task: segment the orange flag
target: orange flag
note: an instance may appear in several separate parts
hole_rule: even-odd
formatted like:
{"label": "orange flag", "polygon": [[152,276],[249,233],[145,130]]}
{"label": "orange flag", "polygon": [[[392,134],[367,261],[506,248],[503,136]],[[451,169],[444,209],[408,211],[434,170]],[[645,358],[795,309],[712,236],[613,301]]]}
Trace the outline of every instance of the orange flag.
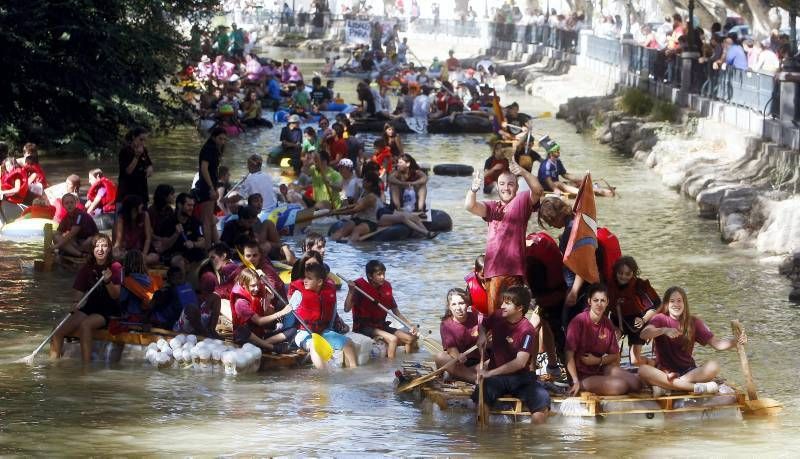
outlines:
{"label": "orange flag", "polygon": [[598,245],[597,238],[596,208],[593,189],[593,184],[590,174],[587,173],[579,189],[573,210],[575,217],[566,249],[564,253],[563,262],[571,270],[589,283],[597,283],[600,279],[595,254]]}
{"label": "orange flag", "polygon": [[504,116],[503,109],[500,104],[500,99],[495,90],[493,100],[492,106],[493,112],[495,118],[495,122],[499,128],[506,121]]}

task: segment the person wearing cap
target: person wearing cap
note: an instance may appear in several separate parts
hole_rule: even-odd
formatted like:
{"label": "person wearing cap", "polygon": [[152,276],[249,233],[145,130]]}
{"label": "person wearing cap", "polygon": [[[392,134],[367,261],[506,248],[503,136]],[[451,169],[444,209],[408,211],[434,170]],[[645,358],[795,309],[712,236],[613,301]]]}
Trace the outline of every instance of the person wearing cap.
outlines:
{"label": "person wearing cap", "polygon": [[[543,187],[546,192],[558,192],[577,195],[578,191],[577,185],[583,181],[583,177],[568,173],[560,159],[560,145],[547,136],[545,136],[539,140],[539,144],[547,153],[547,159],[541,162],[538,173],[538,178]],[[594,190],[595,195],[606,197],[613,197],[616,192],[612,189],[606,189],[595,187]],[[570,182],[569,184],[558,180],[561,177]]]}
{"label": "person wearing cap", "polygon": [[[507,288],[525,283],[524,279],[526,266],[525,237],[528,221],[534,211],[538,208],[543,189],[537,177],[521,167],[513,158],[509,163],[509,170],[501,173],[497,180],[499,200],[487,201],[477,201],[477,194],[484,185],[480,172],[475,172],[472,184],[466,195],[464,208],[471,213],[480,217],[488,223],[489,229],[485,252],[484,277],[487,281],[487,308],[490,316],[502,303],[502,292]],[[519,193],[518,176],[522,176],[530,190]]]}
{"label": "person wearing cap", "polygon": [[284,155],[289,156],[291,164],[296,175],[299,175],[302,166],[301,161],[300,154],[303,138],[303,134],[300,128],[300,117],[295,114],[289,116],[287,125],[282,130],[280,136],[280,140]]}
{"label": "person wearing cap", "polygon": [[213,74],[213,67],[211,63],[211,59],[207,55],[203,55],[200,60],[196,68],[195,72],[195,76],[197,80],[201,82],[205,82],[209,81]]}
{"label": "person wearing cap", "polygon": [[263,162],[262,157],[257,154],[253,154],[248,158],[247,163],[248,174],[244,179],[239,188],[239,194],[246,199],[251,195],[257,193],[261,195],[263,199],[263,208],[268,214],[277,206],[277,202],[272,177],[262,170]]}
{"label": "person wearing cap", "polygon": [[341,185],[343,202],[346,201],[347,206],[355,203],[361,194],[362,190],[362,182],[360,178],[355,175],[354,164],[349,158],[342,158],[337,165],[337,169],[342,178]]}

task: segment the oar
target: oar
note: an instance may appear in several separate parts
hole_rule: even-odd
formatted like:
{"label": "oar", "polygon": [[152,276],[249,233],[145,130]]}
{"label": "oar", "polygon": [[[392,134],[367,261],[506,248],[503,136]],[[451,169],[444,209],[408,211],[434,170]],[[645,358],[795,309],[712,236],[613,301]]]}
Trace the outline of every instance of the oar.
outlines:
{"label": "oar", "polygon": [[[353,282],[352,283],[353,287],[368,299],[376,304],[395,320],[410,330],[410,329],[414,328],[411,324],[404,320],[403,320],[395,314],[388,308],[370,295]],[[420,337],[419,339],[429,352],[436,354],[444,350],[443,346],[439,343],[432,339],[427,337]],[[340,275],[338,275],[342,280],[350,285],[350,281]]]}
{"label": "oar", "polygon": [[[419,377],[398,387],[397,390],[398,393],[406,392],[414,388],[433,380],[440,374],[441,374],[453,366],[458,362],[458,358],[452,358],[451,360],[441,367],[434,371],[425,375]],[[469,354],[478,348],[477,343],[463,353],[465,354]]]}
{"label": "oar", "polygon": [[[292,307],[292,312],[298,321],[311,335],[313,348],[324,361],[328,361],[333,355],[333,349],[330,344],[321,335],[312,332],[312,330],[300,317],[294,309],[296,305]],[[292,305],[278,292],[277,292],[267,279],[262,275],[265,285],[280,302],[284,305]],[[237,253],[240,259],[245,266],[253,271],[258,272],[255,266],[245,258],[241,252],[237,248]],[[292,295],[292,300],[302,299],[302,295],[299,291]],[[297,304],[299,305],[299,300]]]}
{"label": "oar", "polygon": [[[71,315],[71,313],[65,316],[61,321],[43,341],[31,354],[16,361],[15,363],[24,363],[31,366],[36,355],[50,340],[61,326],[68,320]],[[89,297],[93,292],[103,281],[103,276],[86,292],[77,305],[77,309],[80,310],[85,304]]]}
{"label": "oar", "polygon": [[375,231],[368,233],[365,234],[360,237],[358,241],[361,242],[365,241],[378,234],[390,228],[389,226],[385,226],[380,228]]}
{"label": "oar", "polygon": [[780,402],[772,399],[759,399],[756,386],[753,379],[748,359],[744,345],[739,342],[739,338],[744,331],[741,323],[737,320],[732,320],[731,325],[742,370],[745,377],[745,384],[748,398],[745,402],[745,406],[744,413],[748,415],[763,416],[770,416],[775,415],[782,410],[783,406]]}
{"label": "oar", "polygon": [[[482,428],[487,425],[486,413],[486,409],[484,399],[484,378],[482,374],[478,383],[478,390],[477,421],[478,425]],[[480,347],[480,365],[479,367],[481,374],[484,368],[485,351],[485,344]]]}

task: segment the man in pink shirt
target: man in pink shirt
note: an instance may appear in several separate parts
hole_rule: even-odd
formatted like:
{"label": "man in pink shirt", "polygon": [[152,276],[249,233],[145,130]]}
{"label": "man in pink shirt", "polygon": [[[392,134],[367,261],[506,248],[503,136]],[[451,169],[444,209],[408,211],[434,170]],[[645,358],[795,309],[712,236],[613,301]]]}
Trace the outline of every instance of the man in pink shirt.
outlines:
{"label": "man in pink shirt", "polygon": [[[524,285],[525,269],[525,239],[528,221],[536,208],[543,193],[543,188],[535,176],[523,168],[512,158],[509,162],[509,171],[503,172],[497,179],[497,189],[500,199],[496,201],[477,201],[477,192],[482,189],[483,181],[480,172],[476,172],[470,189],[467,193],[465,203],[466,210],[484,219],[489,225],[485,255],[484,276],[487,281],[488,312],[489,316],[502,304],[501,294],[503,290],[511,286]],[[531,190],[518,193],[519,186],[517,181],[520,174]]]}

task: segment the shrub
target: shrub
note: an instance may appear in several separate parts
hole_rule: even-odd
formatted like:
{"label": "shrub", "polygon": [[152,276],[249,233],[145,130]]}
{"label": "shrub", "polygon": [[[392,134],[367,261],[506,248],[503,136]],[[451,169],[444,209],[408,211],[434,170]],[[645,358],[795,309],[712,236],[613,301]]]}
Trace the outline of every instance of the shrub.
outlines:
{"label": "shrub", "polygon": [[653,100],[648,94],[638,89],[633,88],[624,90],[619,102],[620,108],[626,113],[633,116],[645,116],[649,114],[653,107]]}
{"label": "shrub", "polygon": [[679,109],[676,105],[666,101],[661,101],[659,100],[652,106],[651,117],[654,121],[663,121],[672,122],[676,121],[679,113]]}

